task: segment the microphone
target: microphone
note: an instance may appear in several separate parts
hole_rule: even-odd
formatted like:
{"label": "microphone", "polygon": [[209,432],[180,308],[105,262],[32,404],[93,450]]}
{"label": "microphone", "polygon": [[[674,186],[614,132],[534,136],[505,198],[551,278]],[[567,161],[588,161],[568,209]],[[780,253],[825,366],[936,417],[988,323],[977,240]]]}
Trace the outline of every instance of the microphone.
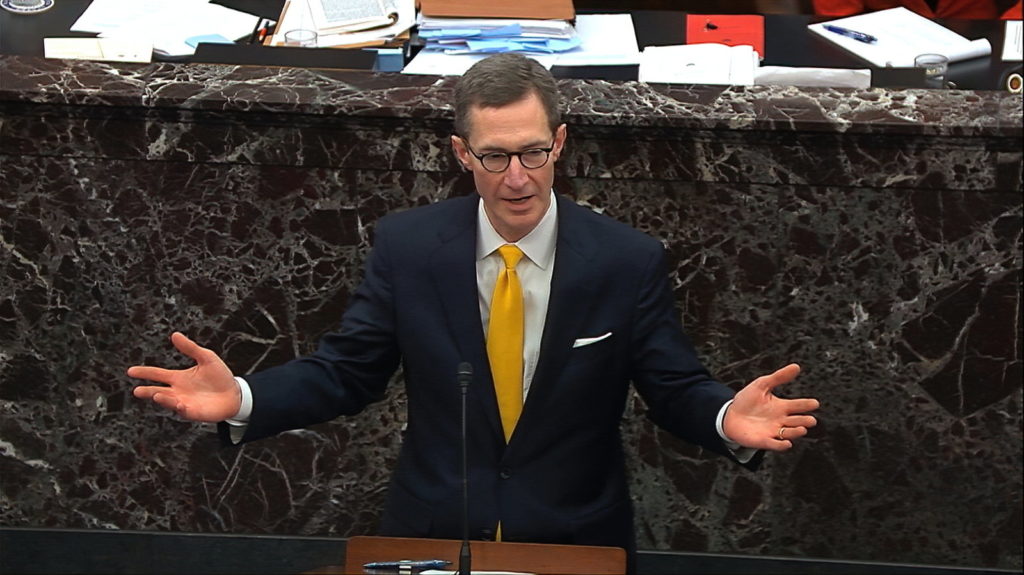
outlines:
{"label": "microphone", "polygon": [[471,364],[462,361],[457,367],[457,379],[461,392],[461,431],[462,463],[462,484],[463,514],[462,518],[463,536],[459,559],[458,575],[471,575],[471,556],[469,542],[469,521],[468,508],[469,504],[468,487],[467,430],[467,397],[468,387],[472,379],[473,371]]}

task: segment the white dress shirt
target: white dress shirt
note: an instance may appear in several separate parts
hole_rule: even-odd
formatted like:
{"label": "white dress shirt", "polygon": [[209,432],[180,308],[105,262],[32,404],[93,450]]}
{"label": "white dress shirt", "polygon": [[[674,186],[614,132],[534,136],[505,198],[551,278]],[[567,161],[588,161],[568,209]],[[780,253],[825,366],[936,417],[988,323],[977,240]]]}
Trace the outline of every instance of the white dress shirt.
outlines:
{"label": "white dress shirt", "polygon": [[[516,267],[524,298],[523,401],[527,396],[538,361],[548,305],[557,238],[557,205],[552,191],[548,210],[534,229],[514,244],[525,254]],[[490,305],[498,275],[504,268],[504,260],[497,250],[503,245],[508,244],[494,229],[480,200],[478,211],[476,265],[479,306],[485,339],[488,333]]]}

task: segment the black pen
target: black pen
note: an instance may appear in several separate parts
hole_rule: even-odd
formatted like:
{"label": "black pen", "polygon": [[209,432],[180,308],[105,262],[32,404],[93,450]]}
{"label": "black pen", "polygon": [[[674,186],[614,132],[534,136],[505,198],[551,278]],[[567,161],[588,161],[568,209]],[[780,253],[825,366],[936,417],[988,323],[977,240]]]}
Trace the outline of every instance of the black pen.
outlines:
{"label": "black pen", "polygon": [[250,36],[249,43],[250,44],[256,43],[259,39],[259,33],[263,25],[264,18],[259,17],[255,26]]}
{"label": "black pen", "polygon": [[825,24],[823,27],[828,31],[851,38],[858,41],[871,44],[877,42],[877,38],[872,35],[829,24]]}

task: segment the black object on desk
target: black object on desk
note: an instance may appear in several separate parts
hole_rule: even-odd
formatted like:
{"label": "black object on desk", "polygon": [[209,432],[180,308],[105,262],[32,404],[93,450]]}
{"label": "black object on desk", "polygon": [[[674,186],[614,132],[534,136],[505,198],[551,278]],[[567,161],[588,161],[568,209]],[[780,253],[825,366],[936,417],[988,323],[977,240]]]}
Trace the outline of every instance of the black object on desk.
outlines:
{"label": "black object on desk", "polygon": [[556,78],[587,79],[595,79],[613,81],[636,81],[638,77],[639,65],[632,64],[628,65],[599,65],[577,66],[564,66],[554,65],[551,69],[552,75]]}
{"label": "black object on desk", "polygon": [[200,43],[189,61],[195,63],[204,63],[312,68],[363,70],[372,70],[376,61],[376,52],[370,50],[248,45],[236,44]]}

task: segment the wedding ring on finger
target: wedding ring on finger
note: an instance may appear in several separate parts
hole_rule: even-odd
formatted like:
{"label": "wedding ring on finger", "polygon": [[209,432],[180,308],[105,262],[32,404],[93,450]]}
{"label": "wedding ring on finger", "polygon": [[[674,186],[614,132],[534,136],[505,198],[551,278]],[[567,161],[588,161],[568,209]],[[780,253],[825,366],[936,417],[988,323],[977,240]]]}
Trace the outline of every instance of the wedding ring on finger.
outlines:
{"label": "wedding ring on finger", "polygon": [[785,426],[781,427],[780,428],[777,435],[778,435],[778,439],[781,441],[785,441],[785,432],[787,428]]}

